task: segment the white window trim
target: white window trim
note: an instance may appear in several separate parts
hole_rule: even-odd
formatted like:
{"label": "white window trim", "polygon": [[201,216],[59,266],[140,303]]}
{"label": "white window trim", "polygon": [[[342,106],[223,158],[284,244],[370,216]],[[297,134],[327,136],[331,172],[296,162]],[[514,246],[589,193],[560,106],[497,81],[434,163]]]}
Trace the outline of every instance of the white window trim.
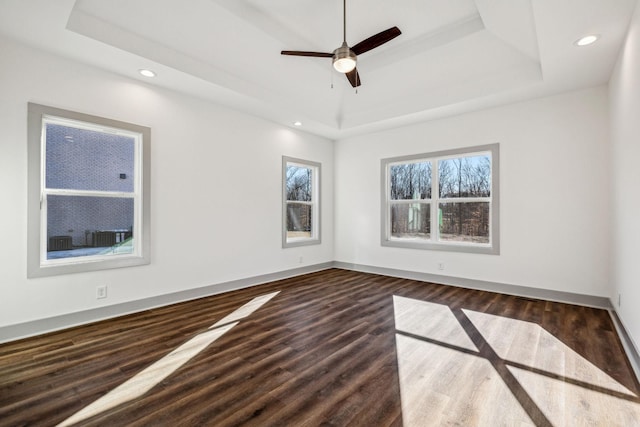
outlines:
{"label": "white window trim", "polygon": [[[29,156],[28,219],[28,250],[27,277],[39,277],[150,264],[150,129],[146,127],[51,107],[28,103],[28,152]],[[46,189],[45,182],[44,152],[45,148],[43,128],[46,122],[62,124],[94,130],[113,132],[137,138],[134,162],[137,170],[133,193],[74,190]],[[135,222],[140,225],[134,228],[134,252],[130,254],[79,257],[47,260],[46,211],[47,195],[74,195],[108,197],[133,198],[135,207]]]}
{"label": "white window trim", "polygon": [[[282,247],[285,248],[321,244],[321,239],[320,197],[321,163],[290,157],[282,156]],[[296,201],[290,203],[304,204],[312,206],[312,233],[311,237],[287,238],[287,206],[289,202],[287,199],[286,184],[286,172],[288,164],[312,169],[312,199],[310,202]]]}
{"label": "white window trim", "polygon": [[[499,143],[470,147],[406,156],[382,159],[381,164],[381,246],[417,249],[474,253],[498,255],[500,251],[499,214]],[[459,198],[439,198],[438,189],[438,180],[437,161],[446,159],[487,153],[491,155],[491,197]],[[490,202],[490,240],[488,244],[442,241],[433,238],[439,228],[437,210],[438,203],[453,203]],[[390,187],[389,171],[391,166],[398,164],[404,164],[429,160],[432,164],[431,199],[389,201]],[[390,211],[392,204],[403,204],[420,203],[429,204],[431,211],[431,240],[426,240],[415,238],[395,238],[390,235]]]}

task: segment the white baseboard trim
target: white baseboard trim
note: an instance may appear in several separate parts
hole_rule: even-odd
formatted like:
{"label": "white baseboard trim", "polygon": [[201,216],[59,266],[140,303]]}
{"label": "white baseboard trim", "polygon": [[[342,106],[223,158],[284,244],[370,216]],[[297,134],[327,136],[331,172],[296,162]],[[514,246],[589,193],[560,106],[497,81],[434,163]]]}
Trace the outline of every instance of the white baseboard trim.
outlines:
{"label": "white baseboard trim", "polygon": [[8,342],[65,329],[98,321],[117,317],[150,309],[204,297],[284,279],[331,268],[333,267],[333,262],[328,262],[236,280],[201,287],[173,293],[107,306],[11,325],[0,327],[0,343]]}
{"label": "white baseboard trim", "polygon": [[333,262],[335,268],[371,273],[394,277],[403,278],[439,284],[493,292],[517,296],[571,304],[604,309],[608,310],[614,308],[608,298],[551,290],[470,279],[395,269],[342,262]]}
{"label": "white baseboard trim", "polygon": [[626,331],[610,300],[604,297],[600,297],[498,283],[396,269],[333,261],[241,279],[206,286],[114,305],[101,307],[17,324],[0,327],[0,343],[4,343],[129,314],[177,303],[253,286],[332,268],[336,268],[447,285],[566,303],[605,309],[609,311],[633,369],[640,381],[640,352]]}

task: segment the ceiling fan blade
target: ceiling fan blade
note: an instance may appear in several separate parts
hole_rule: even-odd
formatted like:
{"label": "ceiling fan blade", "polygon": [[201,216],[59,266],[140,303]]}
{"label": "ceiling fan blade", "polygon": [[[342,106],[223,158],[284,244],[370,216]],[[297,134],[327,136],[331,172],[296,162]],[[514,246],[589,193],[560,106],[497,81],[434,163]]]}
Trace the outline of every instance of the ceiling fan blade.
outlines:
{"label": "ceiling fan blade", "polygon": [[333,57],[333,53],[316,52],[300,51],[281,51],[282,56],[283,55],[301,56],[314,57],[322,57],[331,58]]}
{"label": "ceiling fan blade", "polygon": [[356,88],[361,85],[361,82],[359,74],[356,67],[353,70],[345,74],[350,83],[351,83],[352,87]]}
{"label": "ceiling fan blade", "polygon": [[387,42],[400,35],[401,31],[395,26],[368,38],[361,42],[355,45],[351,48],[353,52],[357,55],[364,53],[373,49]]}

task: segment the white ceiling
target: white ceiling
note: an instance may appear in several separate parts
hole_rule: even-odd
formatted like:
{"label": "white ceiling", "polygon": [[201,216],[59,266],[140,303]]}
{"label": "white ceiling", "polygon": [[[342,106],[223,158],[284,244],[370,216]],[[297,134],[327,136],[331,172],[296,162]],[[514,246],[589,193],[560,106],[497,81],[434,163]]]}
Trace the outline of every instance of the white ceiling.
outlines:
{"label": "white ceiling", "polygon": [[[637,0],[397,0],[347,0],[347,42],[351,46],[387,28],[398,26],[403,34],[386,44],[358,57],[358,69],[363,84],[356,92],[343,75],[331,70],[331,59],[282,56],[280,50],[302,50],[331,52],[342,43],[342,0],[0,0],[0,34],[43,49],[141,80],[136,70],[151,67],[159,76],[145,82],[195,95],[289,126],[298,119],[304,123],[302,130],[335,139],[472,110],[607,83],[629,24]],[[585,34],[600,34],[600,40],[592,46],[579,48],[572,43]]]}

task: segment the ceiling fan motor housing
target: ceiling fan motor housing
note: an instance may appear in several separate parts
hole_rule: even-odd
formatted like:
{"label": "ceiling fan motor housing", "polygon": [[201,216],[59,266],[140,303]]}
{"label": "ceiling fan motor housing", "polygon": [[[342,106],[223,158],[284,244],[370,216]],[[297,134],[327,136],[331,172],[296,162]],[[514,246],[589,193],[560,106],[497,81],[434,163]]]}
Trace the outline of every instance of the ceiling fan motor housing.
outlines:
{"label": "ceiling fan motor housing", "polygon": [[357,59],[356,55],[349,47],[344,41],[342,46],[334,50],[333,55],[333,65],[336,70],[342,73],[347,73],[352,71],[356,66]]}

